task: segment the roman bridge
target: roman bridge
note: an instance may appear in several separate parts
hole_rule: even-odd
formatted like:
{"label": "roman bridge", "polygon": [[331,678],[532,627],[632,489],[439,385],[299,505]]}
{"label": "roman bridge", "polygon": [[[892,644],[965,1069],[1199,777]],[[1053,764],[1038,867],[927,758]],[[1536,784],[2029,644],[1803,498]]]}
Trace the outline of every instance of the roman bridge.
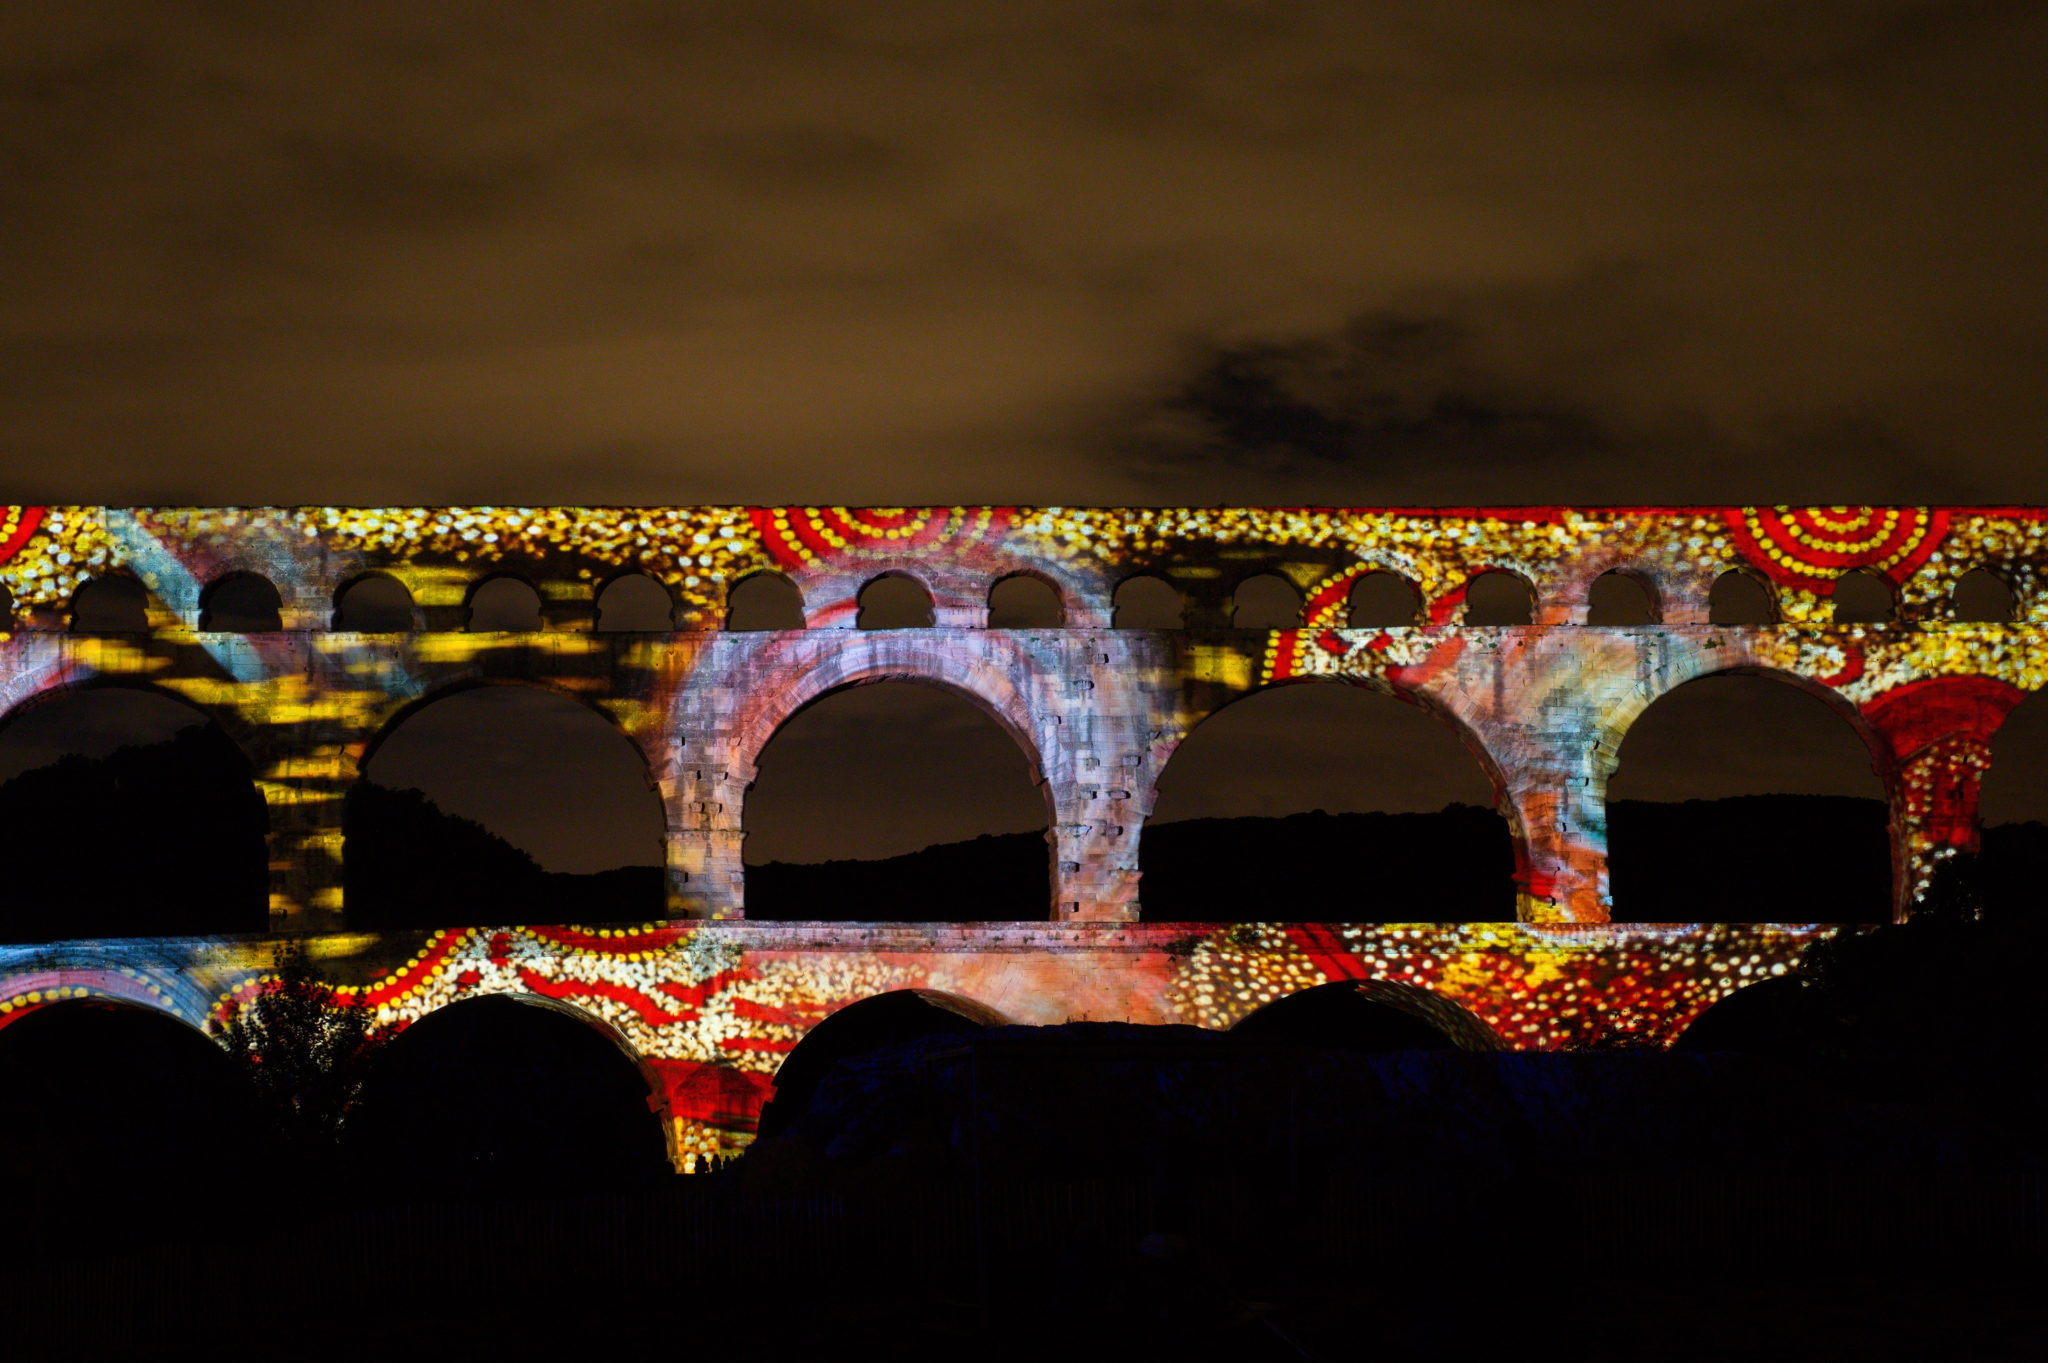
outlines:
{"label": "roman bridge", "polygon": [[[394,1030],[476,994],[511,994],[571,1012],[608,1034],[642,1066],[680,1163],[745,1144],[777,1063],[814,1024],[850,1002],[895,989],[931,990],[1020,1023],[1104,1017],[1227,1028],[1261,1005],[1328,981],[1370,980],[1408,1008],[1476,1023],[1462,1032],[1522,1048],[1563,1045],[1618,1008],[1670,1033],[1739,985],[1781,971],[1824,922],[1656,925],[1618,921],[1607,878],[1605,793],[1624,733],[1644,710],[1682,683],[1726,671],[1769,675],[1823,699],[1857,729],[1890,800],[1895,913],[1909,914],[1942,860],[1975,847],[1977,792],[1997,726],[2043,679],[2048,515],[2031,508],[1226,509],[894,508],[196,508],[0,507],[0,717],[88,686],[150,687],[206,714],[241,746],[268,814],[269,933],[51,941],[0,948],[0,1023],[63,999],[101,997],[165,1011],[212,1033],[267,981],[278,942],[302,939],[341,1003]],[[1490,778],[1516,847],[1517,922],[1383,923],[1192,925],[1148,921],[1137,854],[1161,774],[1194,726],[1239,697],[1310,680],[1365,686],[1422,707],[1456,731]],[[352,924],[342,876],[344,796],[384,732],[436,696],[482,683],[546,687],[594,707],[638,746],[666,814],[666,919],[369,933]],[[791,715],[834,689],[875,680],[913,680],[956,692],[995,719],[1027,755],[1048,809],[1047,898],[1040,921],[954,924],[748,922],[741,848],[758,754]],[[628,633],[597,628],[599,595],[632,574],[667,592],[672,629]],[[879,579],[906,579],[929,598],[929,628],[861,629],[861,599]],[[538,629],[467,629],[473,595],[507,577],[537,593]],[[404,589],[404,614],[372,632],[337,627],[338,602],[372,578]],[[261,580],[276,616],[253,631],[213,629],[216,591]],[[768,586],[791,599],[787,628],[728,629],[734,596]],[[1988,572],[2011,598],[2007,619],[1956,619],[1958,584]],[[126,583],[141,612],[122,629],[90,628],[82,603],[111,582]],[[1032,626],[992,627],[990,596],[1028,584],[1049,610]],[[1248,629],[1241,611],[1254,578],[1291,588],[1290,618]],[[1179,628],[1131,628],[1125,602],[1137,583],[1172,596]],[[1593,602],[1616,583],[1639,595],[1646,624],[1589,623]],[[1716,605],[1733,585],[1765,603],[1768,614],[1734,623]],[[1356,603],[1392,585],[1400,611],[1367,621]],[[1509,600],[1505,623],[1479,623],[1481,598]]]}

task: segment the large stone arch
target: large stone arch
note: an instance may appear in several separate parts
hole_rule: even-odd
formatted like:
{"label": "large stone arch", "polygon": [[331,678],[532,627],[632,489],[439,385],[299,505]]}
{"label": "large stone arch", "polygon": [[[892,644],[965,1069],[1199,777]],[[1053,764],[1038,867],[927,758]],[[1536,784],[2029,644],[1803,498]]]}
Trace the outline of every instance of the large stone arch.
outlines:
{"label": "large stone arch", "polygon": [[[514,1005],[556,1018],[604,1042],[626,1062],[644,1089],[647,1112],[657,1121],[663,1156],[677,1169],[687,1171],[690,1166],[689,1152],[679,1147],[679,1129],[671,1108],[675,1088],[669,1075],[642,1053],[615,1023],[578,1004],[531,989],[512,987],[485,987],[450,999],[407,1020],[393,1032],[387,1046],[371,1063],[387,1060],[391,1049],[405,1044],[409,1036],[416,1046],[432,1043],[435,1035],[417,1030],[424,1025],[438,1033],[458,1012],[472,1018],[479,1007],[496,1008]],[[372,1078],[366,1078],[365,1091],[367,1096]]]}
{"label": "large stone arch", "polygon": [[[1510,1048],[1494,1028],[1457,1001],[1419,985],[1372,977],[1334,980],[1284,994],[1253,1008],[1235,1021],[1229,1030],[1244,1037],[1343,1048],[1361,1044],[1367,1049],[1405,1049],[1411,1037],[1422,1042],[1421,1048],[1502,1051]],[[1361,1006],[1360,1017],[1371,1017],[1371,1010],[1383,1011],[1396,1025],[1371,1029],[1365,1038],[1320,1037],[1316,1033],[1344,1021],[1343,1010],[1318,1006],[1326,1000]],[[1434,1037],[1418,1037],[1401,1022],[1427,1029]],[[1298,1016],[1305,1026],[1288,1025]]]}
{"label": "large stone arch", "polygon": [[[1518,870],[1525,864],[1524,837],[1516,804],[1503,796],[1509,788],[1507,774],[1482,736],[1442,691],[1383,676],[1374,677],[1301,675],[1270,681],[1236,691],[1204,690],[1183,697],[1175,725],[1153,744],[1142,797],[1145,822],[1149,823],[1157,812],[1160,782],[1166,778],[1183,745],[1208,723],[1262,697],[1305,686],[1338,687],[1374,694],[1409,706],[1429,716],[1463,749],[1493,793],[1492,806],[1505,821]],[[1148,907],[1146,917],[1155,917],[1157,912]]]}
{"label": "large stone arch", "polygon": [[0,947],[0,1029],[38,1009],[69,1000],[93,1001],[161,1013],[213,1041],[214,980],[183,968],[185,963],[147,944],[116,941],[82,941],[31,947]]}
{"label": "large stone arch", "polygon": [[205,1225],[220,1219],[220,1187],[268,1165],[274,1155],[256,1087],[247,1068],[190,1020],[152,1000],[80,990],[0,1014],[0,1085],[11,1119],[0,1125],[0,1179],[12,1216],[44,1227],[59,1245],[69,1236],[101,1237],[145,1207],[157,1224]]}
{"label": "large stone arch", "polygon": [[1612,909],[1614,902],[1607,864],[1610,789],[1629,733],[1646,712],[1688,684],[1717,677],[1754,677],[1790,688],[1816,700],[1855,734],[1868,758],[1889,815],[1894,905],[1911,892],[1906,871],[1910,856],[1901,815],[1899,754],[1873,716],[1828,681],[1788,667],[1748,657],[1710,657],[1699,650],[1666,655],[1666,666],[1627,685],[1610,688],[1600,714],[1601,740],[1587,747],[1586,780],[1587,841],[1599,849],[1598,882],[1601,902]]}
{"label": "large stone arch", "polygon": [[619,722],[617,714],[594,701],[591,696],[551,682],[543,677],[470,674],[437,681],[420,690],[386,693],[383,703],[368,712],[345,747],[352,779],[359,778],[378,749],[405,722],[434,705],[460,693],[493,688],[519,688],[570,701],[597,717],[638,750],[652,775],[663,753],[660,735],[649,732],[637,734]]}
{"label": "large stone arch", "polygon": [[[341,878],[354,876],[348,868],[347,841],[353,830],[347,812],[351,798],[364,799],[372,792],[361,789],[377,755],[388,740],[415,719],[460,696],[491,690],[513,690],[547,698],[550,703],[571,702],[573,711],[590,716],[603,730],[617,737],[633,755],[640,780],[659,813],[661,842],[665,845],[671,837],[670,806],[661,796],[661,749],[650,747],[659,737],[648,732],[634,733],[616,714],[587,696],[543,678],[470,674],[442,681],[414,695],[390,695],[340,747],[343,771],[338,790],[342,812],[334,815],[339,857],[336,870]],[[660,905],[650,905],[647,910],[624,915],[637,921],[659,916]],[[546,921],[583,918],[583,914],[546,915]],[[398,918],[388,926],[428,926]],[[513,845],[532,855],[533,849],[508,836]]]}
{"label": "large stone arch", "polygon": [[0,735],[27,712],[71,697],[109,691],[144,693],[171,701],[192,712],[197,719],[212,724],[230,739],[255,772],[269,751],[263,727],[247,722],[234,707],[210,705],[180,691],[157,684],[147,678],[121,674],[80,674],[71,668],[60,664],[34,679],[42,684],[23,688],[15,695],[0,689]]}
{"label": "large stone arch", "polygon": [[773,1096],[761,1111],[761,1135],[780,1136],[799,1117],[834,1064],[883,1047],[933,1035],[954,1034],[969,1035],[983,1028],[1007,1025],[1010,1020],[995,1009],[955,993],[920,987],[906,987],[866,996],[847,1002],[811,1026],[783,1058],[773,1077]]}
{"label": "large stone arch", "polygon": [[[280,866],[290,864],[293,852],[288,823],[270,785],[262,777],[276,754],[277,736],[250,722],[237,709],[209,704],[141,675],[86,673],[61,663],[31,673],[40,686],[19,688],[0,718],[0,744],[22,718],[33,712],[107,695],[148,696],[190,716],[193,728],[204,728],[226,741],[233,773],[228,779],[246,791],[251,814],[260,809],[260,826],[251,818],[249,832],[260,832],[261,846],[249,848],[251,858],[245,864],[239,851],[213,864],[216,870],[242,864],[253,883],[239,887],[240,870],[231,879],[237,887],[230,898],[208,902],[241,904],[244,891],[250,893],[246,926],[238,913],[233,919],[206,917],[211,932],[252,932],[275,926]],[[190,837],[174,844],[181,855],[197,844],[217,849],[228,845],[219,841],[239,825],[201,822],[184,830]],[[183,876],[176,885],[179,893],[192,892],[204,882]],[[166,833],[166,819],[156,816],[147,820],[148,831]],[[182,725],[152,742],[175,742]],[[171,904],[180,902],[176,893],[151,896]],[[192,808],[181,803],[171,811],[182,816]],[[193,935],[189,926],[181,932],[143,935]],[[164,873],[175,874],[179,863],[173,863]],[[230,806],[224,804],[213,812],[225,814]],[[162,801],[150,807],[153,811],[165,808]],[[239,793],[226,799],[241,801]]]}
{"label": "large stone arch", "polygon": [[676,916],[743,917],[743,839],[745,794],[756,778],[758,757],[771,737],[801,709],[833,692],[866,682],[901,681],[944,688],[986,714],[1016,742],[1046,800],[1048,826],[1056,842],[1085,815],[1091,789],[1077,784],[1072,731],[1058,700],[1072,647],[1058,632],[980,632],[935,643],[925,631],[834,630],[782,634],[726,635],[717,640],[706,671],[677,696],[668,727],[670,756],[664,774],[672,809],[671,904]]}

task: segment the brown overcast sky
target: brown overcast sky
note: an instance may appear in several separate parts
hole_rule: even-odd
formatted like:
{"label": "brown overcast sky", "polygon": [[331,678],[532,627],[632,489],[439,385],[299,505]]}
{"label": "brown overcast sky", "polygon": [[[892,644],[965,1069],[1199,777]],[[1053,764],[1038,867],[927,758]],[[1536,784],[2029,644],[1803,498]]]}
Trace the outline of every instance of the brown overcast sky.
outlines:
{"label": "brown overcast sky", "polygon": [[1290,501],[2033,500],[2048,427],[2048,260],[2041,249],[2048,194],[2048,8],[2035,3],[1518,3],[972,3],[358,0],[346,6],[72,0],[5,7],[0,36],[0,498],[99,502]]}
{"label": "brown overcast sky", "polygon": [[[1957,0],[1738,0],[1067,3],[373,0],[314,7],[265,0],[67,0],[0,11],[0,500],[98,502],[1034,502],[2039,501],[2047,424],[2048,5]],[[940,779],[963,749],[944,745],[898,781],[946,817],[965,806]],[[827,828],[834,814],[798,803],[783,828]],[[781,854],[830,855],[793,832]]]}

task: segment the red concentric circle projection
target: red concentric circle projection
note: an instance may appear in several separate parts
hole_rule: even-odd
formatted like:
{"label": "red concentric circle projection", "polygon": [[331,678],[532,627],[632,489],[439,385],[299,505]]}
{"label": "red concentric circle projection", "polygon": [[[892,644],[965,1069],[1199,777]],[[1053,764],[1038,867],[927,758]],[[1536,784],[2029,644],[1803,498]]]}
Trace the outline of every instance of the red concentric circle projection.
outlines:
{"label": "red concentric circle projection", "polygon": [[1870,569],[1898,584],[1918,569],[1939,546],[1948,529],[1947,512],[1925,508],[1832,506],[1731,509],[1727,514],[1730,528],[1745,557],[1779,583],[1826,593],[1841,574],[1852,569]]}

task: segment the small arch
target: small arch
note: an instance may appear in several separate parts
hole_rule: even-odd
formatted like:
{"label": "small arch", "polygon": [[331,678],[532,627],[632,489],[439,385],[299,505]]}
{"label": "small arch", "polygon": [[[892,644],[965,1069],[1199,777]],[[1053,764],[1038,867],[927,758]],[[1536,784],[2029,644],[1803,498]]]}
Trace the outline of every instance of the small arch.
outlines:
{"label": "small arch", "polygon": [[988,597],[988,627],[994,629],[1054,629],[1064,625],[1065,607],[1057,590],[1041,579],[1026,572],[1005,576],[994,584]]}
{"label": "small arch", "polygon": [[636,572],[619,576],[607,583],[597,598],[597,629],[610,632],[665,633],[673,631],[675,602],[667,587],[648,574]]}
{"label": "small arch", "polygon": [[1520,626],[1532,623],[1534,608],[1534,593],[1529,581],[1512,571],[1496,568],[1482,571],[1469,580],[1466,590],[1464,624],[1479,626]]}
{"label": "small arch", "polygon": [[856,626],[862,629],[930,628],[935,620],[932,595],[921,582],[904,573],[889,573],[869,581],[859,593]]}
{"label": "small arch", "polygon": [[806,627],[802,593],[796,584],[779,572],[765,569],[748,574],[735,583],[728,594],[725,629],[736,632],[754,632],[800,630]]}
{"label": "small arch", "polygon": [[1976,623],[2011,623],[2016,616],[2016,596],[2010,585],[2001,576],[1982,566],[1969,570],[1956,584],[1950,598],[1951,618],[1959,622]]}
{"label": "small arch", "polygon": [[1779,614],[1775,589],[1759,575],[1747,568],[1737,567],[1723,571],[1710,588],[1708,613],[1710,624],[1736,627],[1772,625],[1778,622]]}
{"label": "small arch", "polygon": [[1387,628],[1410,627],[1419,623],[1422,603],[1420,592],[1411,579],[1387,570],[1375,570],[1367,573],[1354,584],[1348,598],[1347,625],[1353,628]]}
{"label": "small arch", "polygon": [[267,578],[254,572],[238,571],[224,576],[208,586],[201,598],[200,631],[205,632],[240,633],[262,633],[282,631],[282,601],[274,584]]}
{"label": "small arch", "polygon": [[1896,618],[1898,596],[1896,588],[1890,580],[1868,568],[1859,568],[1844,573],[1835,579],[1830,597],[1832,606],[1831,618],[1834,623],[1888,623]]}
{"label": "small arch", "polygon": [[514,633],[537,632],[544,628],[539,594],[531,584],[515,576],[502,575],[489,578],[478,584],[469,596],[466,629],[470,632],[501,632]]}
{"label": "small arch", "polygon": [[73,633],[92,634],[140,633],[149,631],[148,592],[136,578],[119,573],[87,580],[73,594],[70,627]]}
{"label": "small arch", "polygon": [[370,572],[345,583],[336,596],[331,628],[340,632],[373,633],[408,633],[422,627],[412,595],[402,583],[387,574]]}
{"label": "small arch", "polygon": [[1178,630],[1184,627],[1185,602],[1179,590],[1163,578],[1152,574],[1139,574],[1119,583],[1114,593],[1112,623],[1113,628],[1140,630]]}
{"label": "small arch", "polygon": [[1622,570],[1610,570],[1597,577],[1589,590],[1586,624],[1590,626],[1617,627],[1634,627],[1657,624],[1661,616],[1649,586]]}
{"label": "small arch", "polygon": [[1232,594],[1232,627],[1239,629],[1270,630],[1298,628],[1301,624],[1302,598],[1298,588],[1278,573],[1262,573],[1241,581]]}
{"label": "small arch", "polygon": [[758,1132],[763,1139],[787,1135],[808,1111],[823,1081],[836,1065],[885,1048],[936,1036],[971,1035],[989,1027],[1006,1025],[1008,1020],[994,1010],[957,996],[929,989],[901,989],[867,997],[839,1008],[810,1029],[784,1059],[775,1075],[773,1095],[760,1114]]}
{"label": "small arch", "polygon": [[1233,1025],[1231,1035],[1244,1040],[1371,1053],[1393,1051],[1504,1050],[1498,1034],[1463,1007],[1426,989],[1397,982],[1367,979],[1338,981],[1297,991],[1263,1005]]}
{"label": "small arch", "polygon": [[660,1101],[643,1066],[609,1029],[580,1011],[526,995],[499,994],[462,1000],[436,1010],[406,1029],[370,1059],[347,1133],[357,1152],[387,1177],[440,1185],[453,1181],[499,1185],[524,1179],[549,1179],[573,1169],[578,1180],[611,1183],[653,1182],[670,1172],[662,1123],[651,1114]]}

